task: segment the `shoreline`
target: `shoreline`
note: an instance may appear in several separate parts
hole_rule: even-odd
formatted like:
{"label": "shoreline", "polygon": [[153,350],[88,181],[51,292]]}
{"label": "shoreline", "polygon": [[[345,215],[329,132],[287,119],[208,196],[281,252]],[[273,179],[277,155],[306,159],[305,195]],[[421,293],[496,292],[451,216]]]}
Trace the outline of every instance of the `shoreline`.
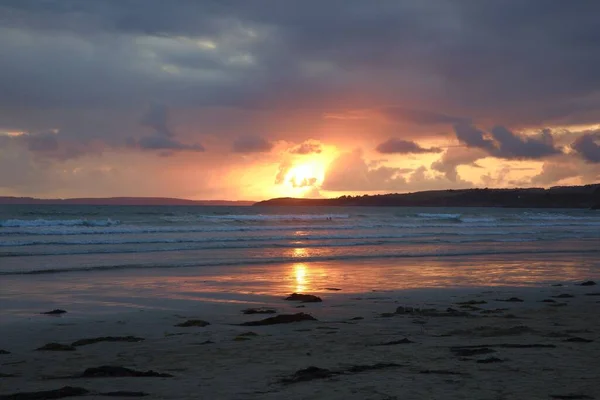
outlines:
{"label": "shoreline", "polygon": [[[312,293],[324,296],[367,293],[377,291],[407,292],[457,290],[470,291],[488,287],[513,288],[541,287],[555,283],[584,281],[589,279],[599,281],[598,261],[592,256],[574,258],[570,255],[549,259],[546,255],[533,254],[527,258],[511,259],[501,255],[471,257],[464,259],[457,257],[432,257],[419,259],[387,260],[375,259],[350,262],[302,262],[278,264],[176,268],[136,270],[79,271],[57,274],[23,275],[2,276],[3,285],[0,291],[0,313],[3,319],[27,318],[44,308],[67,308],[75,315],[120,313],[129,310],[183,310],[195,307],[199,303],[262,303],[277,302],[280,297],[293,292]],[[328,293],[327,287],[343,288],[339,293]]]}

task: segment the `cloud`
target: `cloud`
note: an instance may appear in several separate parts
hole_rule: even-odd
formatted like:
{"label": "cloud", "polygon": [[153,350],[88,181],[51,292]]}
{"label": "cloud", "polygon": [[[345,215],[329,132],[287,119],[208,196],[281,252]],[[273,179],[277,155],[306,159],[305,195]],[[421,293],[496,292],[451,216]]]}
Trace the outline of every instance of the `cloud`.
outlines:
{"label": "cloud", "polygon": [[403,140],[394,138],[392,138],[378,145],[376,149],[379,153],[386,154],[408,154],[431,153],[438,153],[442,151],[441,149],[436,147],[428,148],[424,148],[412,141]]}
{"label": "cloud", "polygon": [[147,113],[142,117],[140,122],[142,126],[151,127],[155,132],[158,135],[170,137],[174,136],[173,132],[169,129],[168,125],[169,113],[168,108],[163,104],[156,104],[151,106]]}
{"label": "cloud", "polygon": [[[594,17],[600,10],[595,1],[573,4],[552,0],[508,0],[501,5],[484,2],[450,2],[435,0],[424,3],[401,1],[383,5],[359,0],[348,0],[342,8],[335,4],[319,5],[317,13],[314,2],[294,2],[294,8],[271,7],[269,1],[259,1],[259,6],[238,2],[183,1],[173,7],[160,0],[133,1],[105,0],[100,2],[5,0],[0,6],[3,17],[1,76],[12,76],[3,91],[0,104],[15,104],[15,93],[20,93],[19,104],[29,107],[47,104],[66,106],[122,106],[156,98],[169,104],[176,102],[190,106],[292,107],[301,105],[329,104],[333,98],[347,105],[412,104],[407,110],[432,107],[458,110],[437,115],[390,109],[389,113],[407,116],[416,123],[456,123],[454,115],[468,115],[477,120],[492,118],[526,119],[530,122],[549,117],[567,118],[598,110],[598,99],[589,99],[600,83],[600,74],[597,67],[600,57],[594,50],[599,29]],[[539,32],[546,32],[544,46],[539,46]]]}
{"label": "cloud", "polygon": [[379,110],[387,118],[404,122],[410,122],[421,125],[453,124],[464,123],[470,121],[467,118],[450,116],[445,114],[426,110],[417,110],[400,107],[385,107]]}
{"label": "cloud", "polygon": [[292,167],[292,163],[288,160],[284,160],[286,161],[281,162],[278,167],[278,171],[276,175],[274,183],[278,185],[283,184],[288,173]]}
{"label": "cloud", "polygon": [[459,182],[463,180],[458,176],[457,167],[463,165],[467,165],[472,167],[481,168],[476,162],[478,160],[487,156],[486,153],[478,149],[472,149],[461,147],[452,147],[447,149],[438,161],[432,163],[431,168],[436,171],[443,173],[450,182]]}
{"label": "cloud", "polygon": [[313,177],[309,178],[304,178],[299,180],[297,177],[292,177],[289,182],[294,188],[298,188],[314,186],[317,182],[317,178]]}
{"label": "cloud", "polygon": [[572,162],[565,161],[567,162],[545,162],[542,167],[542,171],[537,175],[533,176],[531,179],[531,183],[535,185],[542,185],[544,186],[557,184],[559,182],[564,179],[571,178],[578,176],[580,172],[576,165]]}
{"label": "cloud", "polygon": [[160,136],[159,134],[154,136],[147,136],[142,138],[137,141],[137,145],[138,145],[140,149],[149,150],[160,150],[183,151],[191,151],[204,152],[205,148],[199,144],[192,144],[190,145],[179,142],[169,137]]}
{"label": "cloud", "polygon": [[274,145],[266,139],[262,137],[258,136],[246,136],[236,139],[233,144],[232,150],[237,153],[267,153],[271,151]]}
{"label": "cloud", "polygon": [[369,163],[365,161],[362,151],[356,150],[351,152],[342,154],[330,164],[325,174],[325,178],[320,190],[335,191],[358,191],[362,192],[375,191],[398,191],[402,192],[439,189],[441,187],[463,188],[473,186],[470,182],[463,181],[457,182],[450,182],[444,177],[429,171],[424,165],[412,170],[385,166],[369,167]]}
{"label": "cloud", "polygon": [[130,143],[142,150],[164,150],[168,152],[162,155],[168,155],[173,151],[185,151],[204,152],[205,148],[200,144],[185,144],[179,141],[174,138],[175,134],[169,127],[169,111],[166,105],[158,104],[150,107],[146,114],[140,119],[140,125],[151,128],[154,132],[151,135],[145,136],[137,140],[131,138]]}
{"label": "cloud", "polygon": [[35,132],[23,132],[17,135],[0,136],[0,145],[3,141],[7,145],[13,143],[27,150],[33,154],[35,159],[47,161],[51,160],[60,161],[64,161],[79,158],[88,155],[101,155],[106,146],[103,143],[96,141],[83,142],[75,140],[71,140],[56,130],[51,131]]}
{"label": "cloud", "polygon": [[575,140],[571,146],[571,148],[581,156],[585,160],[591,163],[600,163],[600,132],[594,132],[592,133],[586,133],[581,136]]}
{"label": "cloud", "polygon": [[[162,0],[46,0],[0,0],[0,76],[4,77],[0,94],[0,126],[2,130],[30,132],[34,136],[10,142],[24,148],[32,159],[68,160],[93,158],[100,169],[108,149],[142,153],[170,152],[199,151],[209,143],[216,149],[228,148],[241,132],[260,132],[264,137],[298,144],[314,136],[342,149],[382,142],[398,132],[397,124],[409,125],[410,139],[420,144],[424,136],[446,137],[449,124],[463,127],[456,135],[464,145],[490,156],[511,160],[561,158],[559,146],[551,138],[556,132],[527,137],[523,132],[548,126],[600,123],[600,55],[598,48],[600,2],[588,1],[537,0],[473,1],[448,2],[443,0],[374,2],[347,0],[341,8],[337,2],[291,1],[292,7],[273,6],[272,0],[240,1],[178,1],[176,6]],[[596,143],[585,137],[572,144],[572,152],[598,166]],[[426,172],[430,175],[442,174],[458,182],[456,167],[448,166]],[[380,170],[384,181],[409,174]],[[475,126],[490,126],[500,120],[506,127],[483,132]],[[197,161],[205,169],[217,168],[214,164]],[[55,137],[42,135],[54,129],[60,130]],[[351,110],[369,110],[367,117]],[[344,118],[322,118],[324,113]],[[373,174],[378,167],[366,167]]]}
{"label": "cloud", "polygon": [[289,152],[293,154],[304,155],[316,153],[321,153],[322,151],[321,145],[319,143],[309,142],[305,142],[289,150]]}
{"label": "cloud", "polygon": [[374,168],[369,168],[360,150],[357,150],[341,155],[331,163],[326,172],[324,181],[321,186],[322,190],[337,191],[368,191],[381,190],[405,183],[405,179],[397,174],[397,170],[393,168],[382,166]]}
{"label": "cloud", "polygon": [[544,130],[538,135],[534,137],[529,137],[516,134],[502,126],[493,127],[490,132],[485,132],[470,124],[458,124],[453,127],[458,140],[467,146],[482,149],[492,156],[505,159],[537,159],[555,155],[562,154],[561,150],[555,147],[552,136],[549,130]]}

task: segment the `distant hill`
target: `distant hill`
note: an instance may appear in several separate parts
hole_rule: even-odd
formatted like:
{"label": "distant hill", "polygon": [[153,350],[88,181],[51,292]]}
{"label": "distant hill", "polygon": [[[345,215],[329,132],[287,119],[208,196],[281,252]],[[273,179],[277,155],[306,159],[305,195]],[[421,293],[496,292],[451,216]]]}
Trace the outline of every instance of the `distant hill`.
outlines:
{"label": "distant hill", "polygon": [[40,199],[28,197],[0,197],[0,204],[12,204],[33,205],[38,204],[63,205],[120,205],[153,206],[165,205],[178,206],[249,206],[254,203],[250,201],[203,200],[192,200],[172,198],[142,197],[123,197],[101,198],[82,198],[60,199]]}
{"label": "distant hill", "polygon": [[555,187],[548,189],[541,188],[497,189],[474,189],[429,191],[401,194],[368,195],[358,196],[346,196],[330,199],[314,199],[280,198],[257,202],[254,206],[365,206],[428,207],[495,207],[518,208],[587,208],[600,209],[600,184],[582,186],[569,186]]}

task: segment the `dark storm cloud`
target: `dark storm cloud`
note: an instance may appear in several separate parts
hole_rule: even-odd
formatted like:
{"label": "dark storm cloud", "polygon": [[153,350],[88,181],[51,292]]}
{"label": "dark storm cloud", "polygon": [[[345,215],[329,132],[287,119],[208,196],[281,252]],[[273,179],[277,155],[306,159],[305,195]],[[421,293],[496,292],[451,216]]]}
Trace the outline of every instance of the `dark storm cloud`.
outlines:
{"label": "dark storm cloud", "polygon": [[543,130],[540,134],[535,137],[529,137],[517,134],[502,126],[497,126],[491,129],[490,132],[485,132],[470,124],[457,124],[454,128],[458,140],[467,146],[482,149],[492,156],[507,159],[537,159],[559,154],[562,154],[561,150],[555,147],[551,133],[547,130]]}
{"label": "dark storm cloud", "polygon": [[15,144],[20,147],[29,150],[37,159],[46,160],[57,160],[64,161],[77,158],[86,155],[97,155],[101,154],[104,146],[102,144],[94,142],[85,142],[69,140],[65,135],[57,131],[50,132],[37,132],[31,133],[27,132],[14,136],[0,136],[0,147]]}
{"label": "dark storm cloud", "polygon": [[593,132],[584,134],[575,140],[571,146],[571,148],[575,151],[585,160],[591,163],[600,163],[600,132]]}
{"label": "dark storm cloud", "polygon": [[143,150],[156,150],[179,151],[193,151],[202,152],[206,149],[200,144],[185,144],[180,142],[174,138],[175,135],[169,126],[169,109],[163,104],[157,104],[152,106],[142,118],[140,122],[141,125],[150,128],[154,131],[151,135],[145,136],[137,140],[131,139],[129,144],[138,147]]}
{"label": "dark storm cloud", "polygon": [[392,138],[378,145],[376,149],[379,153],[386,154],[409,154],[432,153],[440,153],[442,150],[436,147],[428,148],[421,147],[420,145],[412,141],[403,140],[394,138]]}
{"label": "dark storm cloud", "polygon": [[274,145],[266,139],[262,137],[258,136],[245,136],[237,139],[233,142],[232,150],[237,153],[266,153],[271,151]]}
{"label": "dark storm cloud", "polygon": [[[474,118],[501,113],[511,115],[520,110],[527,111],[526,119],[535,120],[560,110],[561,117],[580,111],[565,106],[593,92],[600,82],[600,27],[596,22],[600,3],[592,1],[543,0],[490,2],[469,1],[449,2],[439,0],[366,2],[361,0],[329,1],[294,0],[220,1],[105,0],[101,1],[59,0],[4,0],[0,6],[3,26],[42,35],[44,31],[80,38],[104,57],[95,61],[93,53],[75,63],[67,51],[70,43],[61,43],[57,59],[47,59],[64,74],[40,74],[42,66],[13,70],[20,85],[27,84],[26,78],[35,76],[43,80],[37,97],[58,98],[54,88],[63,87],[62,98],[104,102],[124,96],[130,99],[143,93],[177,98],[195,104],[257,105],[262,101],[271,105],[288,104],[280,102],[282,93],[294,92],[289,105],[317,99],[319,94],[363,93],[378,96],[387,101],[411,101],[461,109]],[[231,49],[231,54],[215,58],[192,47],[173,53],[173,46],[164,46],[152,56],[195,71],[216,70],[215,65],[226,66],[223,80],[199,80],[184,72],[179,77],[135,70],[145,52],[128,51],[140,48],[134,37],[175,38],[221,37],[229,39],[218,45]],[[227,61],[237,52],[250,52],[256,62],[252,68],[241,71]],[[415,115],[417,121],[457,122],[441,112],[439,116]],[[110,41],[113,35],[131,42],[118,45]],[[73,79],[79,80],[82,85],[62,85]],[[328,67],[316,72],[310,67],[317,64]],[[5,61],[1,71],[12,65],[11,61]],[[133,57],[121,57],[121,50]]]}
{"label": "dark storm cloud", "polygon": [[170,137],[175,136],[171,131],[167,125],[168,123],[169,113],[168,109],[165,105],[161,104],[157,104],[152,106],[148,111],[142,118],[140,122],[143,126],[146,126],[154,129],[156,134],[158,135]]}
{"label": "dark storm cloud", "polygon": [[[539,158],[560,152],[547,138],[526,139],[500,127],[482,135],[469,121],[501,121],[512,127],[549,125],[551,121],[590,122],[600,121],[600,25],[600,2],[552,0],[459,1],[431,0],[418,1],[308,0],[257,0],[250,2],[230,0],[126,0],[1,0],[0,5],[0,128],[26,129],[34,123],[39,131],[58,128],[71,142],[103,141],[110,146],[120,146],[121,137],[134,136],[139,149],[201,150],[202,146],[182,143],[195,140],[177,131],[177,141],[169,124],[161,124],[169,110],[158,107],[142,123],[155,131],[149,135],[131,132],[131,118],[151,100],[177,109],[204,110],[216,107],[291,113],[307,109],[317,112],[362,109],[380,110],[387,119],[426,126],[457,124],[466,128],[456,134],[463,143],[504,159]],[[121,113],[110,128],[86,120],[91,114]],[[233,130],[224,140],[229,141],[240,132]],[[236,151],[251,148],[242,142]],[[269,151],[270,146],[258,146],[259,151]]]}
{"label": "dark storm cloud", "polygon": [[204,147],[200,144],[196,144],[188,145],[177,141],[168,137],[161,136],[155,135],[157,136],[150,136],[144,137],[138,140],[137,144],[141,149],[150,150],[174,150],[172,151],[181,150],[196,151],[201,152],[205,151]]}
{"label": "dark storm cloud", "polygon": [[23,135],[22,139],[26,142],[29,150],[35,152],[53,152],[58,150],[59,146],[58,141],[55,134],[51,133],[44,133],[37,135],[31,135],[27,134]]}

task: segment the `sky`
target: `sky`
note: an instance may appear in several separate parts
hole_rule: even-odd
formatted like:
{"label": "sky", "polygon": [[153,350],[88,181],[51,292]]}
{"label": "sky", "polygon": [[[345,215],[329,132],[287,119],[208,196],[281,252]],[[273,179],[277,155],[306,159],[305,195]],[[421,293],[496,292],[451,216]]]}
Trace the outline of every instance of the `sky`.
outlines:
{"label": "sky", "polygon": [[326,0],[0,0],[0,196],[68,197],[154,196],[199,199],[258,200],[275,197],[317,197],[479,187],[543,187],[600,182],[600,1],[518,0],[489,1],[471,0]]}

